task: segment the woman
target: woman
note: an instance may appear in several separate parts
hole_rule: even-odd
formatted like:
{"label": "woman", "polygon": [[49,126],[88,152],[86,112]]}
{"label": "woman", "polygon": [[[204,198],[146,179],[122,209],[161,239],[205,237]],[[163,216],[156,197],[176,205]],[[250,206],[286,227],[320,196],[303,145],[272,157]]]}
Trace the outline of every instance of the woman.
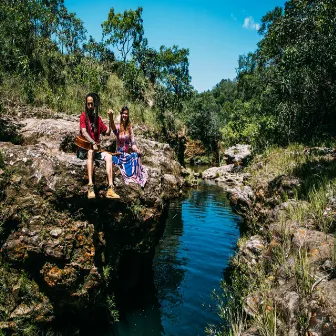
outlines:
{"label": "woman", "polygon": [[148,177],[147,170],[142,166],[140,157],[141,153],[135,143],[134,134],[132,128],[131,122],[129,118],[129,110],[127,106],[123,106],[120,113],[120,123],[115,125],[113,118],[113,111],[109,109],[108,114],[110,122],[110,127],[115,135],[117,143],[117,151],[123,153],[119,156],[113,156],[112,159],[113,164],[118,166],[126,184],[128,184],[131,182],[137,183],[144,187]]}

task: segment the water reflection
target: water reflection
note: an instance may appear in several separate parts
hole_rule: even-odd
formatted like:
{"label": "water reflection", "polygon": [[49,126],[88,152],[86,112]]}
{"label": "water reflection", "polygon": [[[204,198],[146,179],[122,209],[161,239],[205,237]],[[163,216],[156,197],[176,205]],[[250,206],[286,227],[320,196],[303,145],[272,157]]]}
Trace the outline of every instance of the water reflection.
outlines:
{"label": "water reflection", "polygon": [[188,261],[187,254],[181,253],[182,246],[180,237],[184,235],[183,226],[181,201],[178,200],[170,204],[169,215],[167,220],[164,234],[156,250],[156,254],[153,265],[154,273],[154,282],[158,292],[158,297],[161,304],[161,311],[164,317],[168,319],[174,323],[178,323],[178,318],[174,315],[170,309],[164,309],[170,304],[178,306],[183,304],[183,299],[180,291],[180,287],[183,280],[186,266]]}
{"label": "water reflection", "polygon": [[219,323],[210,295],[214,288],[219,289],[219,283],[223,275],[223,267],[226,267],[228,259],[233,253],[239,234],[238,222],[240,218],[233,214],[224,193],[217,186],[202,185],[196,190],[192,190],[184,200],[177,200],[171,203],[164,234],[157,248],[153,264],[153,280],[150,285],[141,289],[136,296],[132,296],[132,303],[129,307],[125,307],[121,322],[115,325],[111,335],[118,335],[122,336],[131,335],[181,335],[185,336],[204,335],[204,330],[208,323]]}

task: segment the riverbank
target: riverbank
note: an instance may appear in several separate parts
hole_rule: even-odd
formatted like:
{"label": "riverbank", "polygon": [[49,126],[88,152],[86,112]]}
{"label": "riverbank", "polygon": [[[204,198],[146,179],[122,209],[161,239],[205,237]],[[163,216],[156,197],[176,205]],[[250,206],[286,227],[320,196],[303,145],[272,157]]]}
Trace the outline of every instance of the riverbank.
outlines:
{"label": "riverbank", "polygon": [[331,148],[308,148],[298,145],[293,145],[286,148],[275,148],[260,156],[255,157],[251,164],[242,173],[238,173],[233,186],[227,185],[225,176],[216,179],[227,190],[234,209],[245,217],[246,234],[239,240],[237,254],[233,257],[227,278],[221,285],[222,289],[217,298],[220,309],[219,313],[226,328],[210,327],[207,333],[211,335],[240,335],[249,336],[256,335],[336,335],[336,243],[335,239],[336,219],[336,169],[335,150]]}

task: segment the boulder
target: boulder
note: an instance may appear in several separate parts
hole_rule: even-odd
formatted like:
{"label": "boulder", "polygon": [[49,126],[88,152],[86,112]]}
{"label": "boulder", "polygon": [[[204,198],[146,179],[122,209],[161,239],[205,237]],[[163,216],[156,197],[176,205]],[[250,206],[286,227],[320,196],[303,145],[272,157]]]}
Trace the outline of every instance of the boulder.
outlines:
{"label": "boulder", "polygon": [[233,146],[227,149],[224,153],[226,160],[228,164],[232,164],[233,163],[237,165],[245,165],[250,158],[252,153],[252,149],[251,145],[246,145],[238,144],[235,146]]}
{"label": "boulder", "polygon": [[213,179],[218,178],[228,172],[231,172],[234,166],[234,164],[229,164],[231,165],[227,165],[219,167],[214,167],[204,170],[202,174],[202,178],[205,179]]}

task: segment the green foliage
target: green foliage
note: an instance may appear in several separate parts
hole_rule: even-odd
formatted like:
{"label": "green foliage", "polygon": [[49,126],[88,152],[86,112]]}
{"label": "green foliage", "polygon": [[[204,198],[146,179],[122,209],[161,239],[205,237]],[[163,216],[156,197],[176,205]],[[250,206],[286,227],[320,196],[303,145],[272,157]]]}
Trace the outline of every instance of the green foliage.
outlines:
{"label": "green foliage", "polygon": [[151,84],[154,85],[159,77],[160,73],[160,55],[155,49],[148,47],[148,41],[145,37],[140,45],[140,47],[133,53],[134,59],[138,67],[146,78],[148,78]]}
{"label": "green foliage", "polygon": [[87,43],[83,43],[83,50],[86,56],[88,56],[101,62],[107,63],[111,63],[115,61],[115,56],[113,52],[107,48],[106,48],[104,43],[102,42],[96,42],[92,36],[90,35],[89,39]]}
{"label": "green foliage", "polygon": [[133,100],[144,101],[145,99],[145,92],[147,91],[148,85],[149,84],[147,80],[142,73],[133,60],[125,64],[124,69],[124,74],[123,78],[125,87],[128,91],[130,96]]}
{"label": "green foliage", "polygon": [[[335,41],[336,31],[333,21],[336,13],[336,9],[331,0],[307,2],[301,0],[287,2],[283,11],[277,7],[262,18],[262,26],[260,32],[264,35],[255,54],[256,62],[249,73],[240,67],[238,81],[248,82],[252,88],[253,97],[258,97],[261,104],[261,114],[274,119],[277,128],[276,137],[272,138],[272,142],[282,144],[297,140],[309,140],[314,136],[318,136],[325,132],[331,135],[335,135],[335,117],[336,97],[335,92],[336,86],[335,81],[336,71],[334,59],[336,52],[336,45]],[[259,88],[252,85],[255,80]],[[246,99],[250,99],[249,95],[245,95]]]}
{"label": "green foliage", "polygon": [[114,295],[107,295],[106,301],[107,307],[108,310],[110,315],[111,321],[112,322],[118,322],[119,320],[119,314],[117,309],[116,308],[115,298]]}
{"label": "green foliage", "polygon": [[243,311],[243,303],[242,299],[247,293],[247,286],[248,280],[243,273],[240,274],[234,270],[230,277],[230,283],[223,281],[221,283],[221,289],[220,293],[214,291],[212,297],[217,302],[218,310],[218,314],[223,323],[221,327],[217,327],[213,325],[209,325],[205,332],[209,335],[221,336],[228,335],[232,336],[239,335],[244,330],[247,325],[246,315]]}
{"label": "green foliage", "polygon": [[189,50],[184,48],[180,48],[175,45],[171,48],[163,46],[160,47],[159,57],[159,61],[161,66],[159,78],[159,83],[169,91],[173,93],[176,97],[180,98],[190,93],[191,89],[190,81],[191,79],[189,73],[189,63],[188,58],[189,54]]}
{"label": "green foliage", "polygon": [[140,200],[138,199],[137,199],[133,201],[132,204],[129,205],[128,208],[130,211],[133,218],[140,217],[141,217],[142,214],[144,209],[145,209],[144,205],[142,205]]}
{"label": "green foliage", "polygon": [[312,286],[314,282],[314,278],[310,275],[310,268],[308,255],[306,250],[302,250],[301,247],[298,252],[298,256],[295,260],[295,278],[298,292],[305,296],[311,294],[312,290]]}
{"label": "green foliage", "polygon": [[105,266],[103,266],[103,271],[104,279],[106,283],[109,283],[111,275],[111,266],[107,265]]}
{"label": "green foliage", "polygon": [[130,53],[140,47],[144,32],[143,28],[142,11],[142,7],[139,7],[135,10],[125,10],[123,14],[119,13],[117,15],[112,7],[108,15],[108,19],[102,23],[103,35],[104,40],[106,46],[110,45],[116,48],[121,55],[123,62],[126,63],[127,58]]}
{"label": "green foliage", "polygon": [[262,18],[262,24],[259,33],[263,36],[256,51],[239,57],[236,82],[222,80],[210,93],[215,97],[216,103],[220,108],[219,115],[223,145],[228,146],[238,143],[250,143],[257,149],[263,150],[272,144],[286,145],[292,142],[298,141],[308,143],[322,139],[324,140],[336,136],[335,126],[336,122],[336,68],[334,60],[336,56],[336,31],[334,20],[336,9],[332,0],[313,1],[297,0],[291,0],[286,2],[284,9],[277,7]]}
{"label": "green foliage", "polygon": [[236,82],[235,80],[233,81],[229,79],[222,79],[211,91],[214,96],[216,100],[216,103],[222,106],[227,102],[228,102],[232,103],[236,98],[237,93],[236,90]]}
{"label": "green foliage", "polygon": [[186,111],[187,119],[186,123],[189,129],[189,134],[192,138],[201,140],[205,147],[212,151],[217,151],[217,143],[220,138],[219,125],[219,119],[218,115],[219,111],[219,107],[216,102],[213,96],[209,93],[204,93],[194,97],[190,102],[187,107]]}

